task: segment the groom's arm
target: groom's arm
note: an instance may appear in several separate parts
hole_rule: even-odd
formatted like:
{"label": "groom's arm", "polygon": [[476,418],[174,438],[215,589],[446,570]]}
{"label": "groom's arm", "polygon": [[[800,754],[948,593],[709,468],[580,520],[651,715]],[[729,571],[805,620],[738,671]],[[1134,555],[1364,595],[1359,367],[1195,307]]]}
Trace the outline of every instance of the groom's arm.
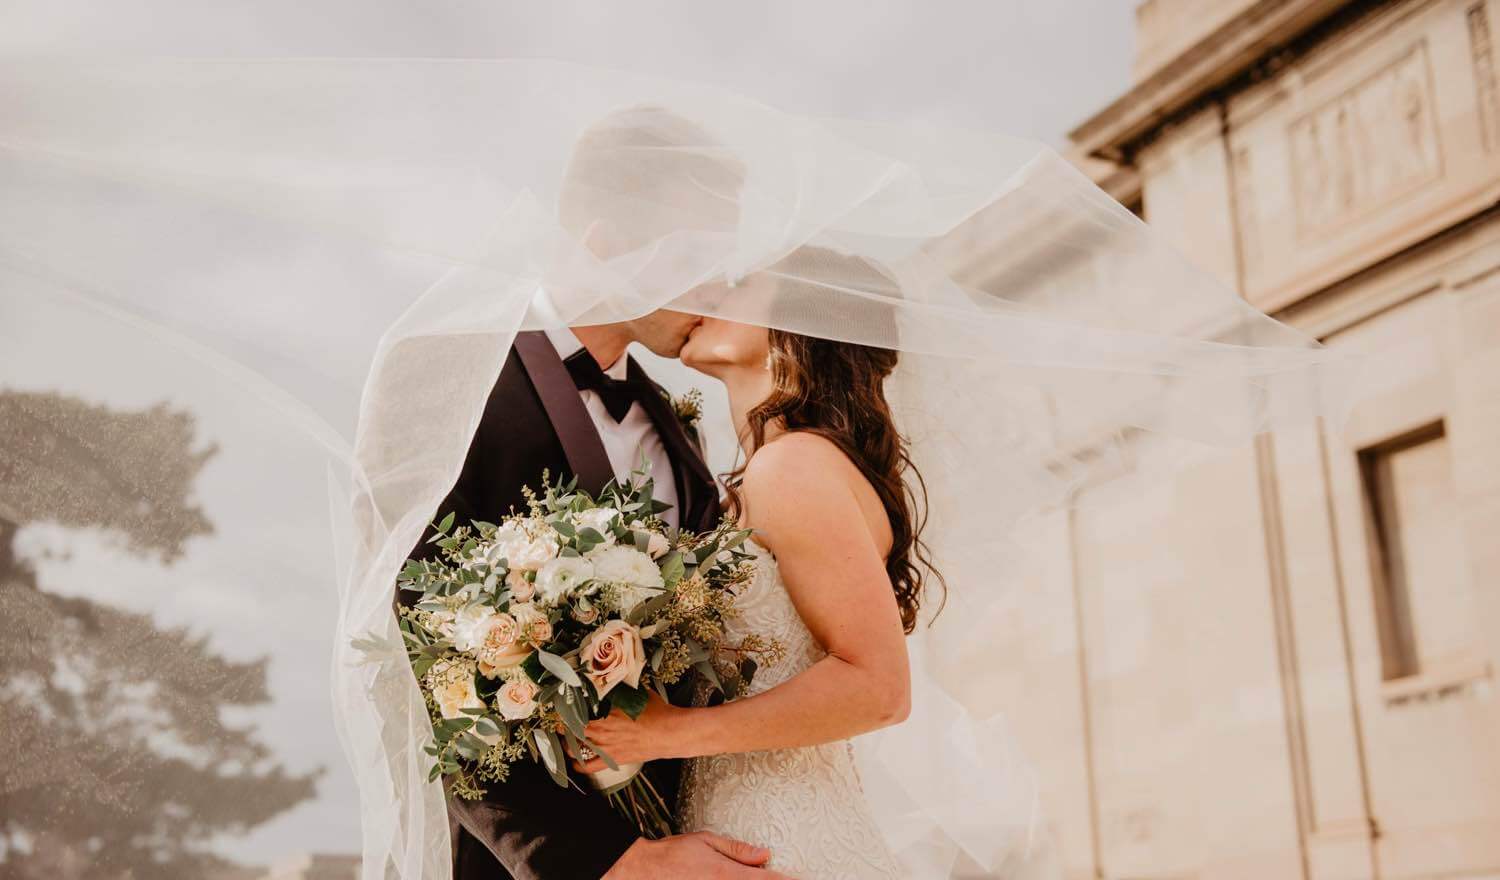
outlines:
{"label": "groom's arm", "polygon": [[524,759],[511,764],[509,776],[505,782],[488,784],[485,797],[472,801],[450,796],[449,807],[465,830],[485,846],[516,880],[554,880],[602,877],[638,839],[638,834],[613,809],[604,797],[586,796],[575,789],[558,787],[541,766]]}

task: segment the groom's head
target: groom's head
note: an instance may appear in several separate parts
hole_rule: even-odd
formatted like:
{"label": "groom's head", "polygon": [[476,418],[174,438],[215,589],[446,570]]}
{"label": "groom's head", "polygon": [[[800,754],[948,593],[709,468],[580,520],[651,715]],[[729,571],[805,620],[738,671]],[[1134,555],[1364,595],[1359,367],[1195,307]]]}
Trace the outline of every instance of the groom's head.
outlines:
{"label": "groom's head", "polygon": [[[564,229],[602,263],[619,265],[635,280],[675,285],[694,281],[695,261],[711,259],[715,245],[731,240],[739,218],[739,198],[745,175],[743,164],[702,126],[664,107],[643,105],[617,111],[592,124],[576,141],[559,198],[559,220]],[[699,317],[662,309],[623,324],[632,338],[659,355],[675,358]]]}

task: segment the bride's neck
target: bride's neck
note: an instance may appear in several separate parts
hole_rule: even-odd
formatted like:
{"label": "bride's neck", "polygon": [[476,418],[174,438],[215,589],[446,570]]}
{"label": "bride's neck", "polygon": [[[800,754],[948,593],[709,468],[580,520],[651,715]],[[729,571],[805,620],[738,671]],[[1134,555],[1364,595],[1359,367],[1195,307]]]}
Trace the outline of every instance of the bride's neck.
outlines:
{"label": "bride's neck", "polygon": [[[724,370],[719,377],[727,389],[731,419],[747,461],[756,451],[755,442],[749,427],[748,413],[769,396],[773,389],[773,385],[770,371],[759,366],[753,367],[732,366]],[[781,425],[773,421],[766,423],[762,442],[768,442],[783,431]]]}

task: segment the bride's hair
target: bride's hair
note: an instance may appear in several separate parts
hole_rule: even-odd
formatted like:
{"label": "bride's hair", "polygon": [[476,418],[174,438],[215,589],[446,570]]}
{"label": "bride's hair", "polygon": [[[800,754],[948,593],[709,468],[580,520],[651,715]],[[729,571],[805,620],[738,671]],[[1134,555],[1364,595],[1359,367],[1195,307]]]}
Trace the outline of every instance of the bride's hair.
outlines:
{"label": "bride's hair", "polygon": [[[764,444],[767,425],[778,421],[786,430],[817,434],[835,444],[854,464],[875,489],[886,511],[894,540],[885,561],[906,633],[914,631],[926,588],[933,582],[941,593],[939,611],[946,598],[946,584],[921,538],[927,515],[927,489],[922,476],[910,458],[908,441],[897,429],[883,386],[899,362],[895,350],[809,336],[770,328],[768,366],[774,379],[772,392],[746,414],[753,450]],[[841,284],[858,283],[860,289],[893,297],[894,284],[864,261],[819,248],[803,247],[779,266],[786,270],[790,261],[802,266],[782,277],[797,278],[785,286],[822,285],[811,279],[823,274],[809,266],[833,267]],[[741,507],[739,488],[748,461],[726,476],[726,488],[735,507]],[[888,323],[893,344],[895,330],[890,311],[877,308],[866,319]],[[778,306],[795,309],[796,293],[783,290]]]}

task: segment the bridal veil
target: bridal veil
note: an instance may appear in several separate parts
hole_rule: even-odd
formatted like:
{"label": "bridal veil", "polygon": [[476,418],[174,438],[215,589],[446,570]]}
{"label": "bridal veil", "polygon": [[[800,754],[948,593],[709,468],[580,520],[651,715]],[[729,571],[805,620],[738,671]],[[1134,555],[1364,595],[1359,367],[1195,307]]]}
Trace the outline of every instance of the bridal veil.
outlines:
{"label": "bridal veil", "polygon": [[[333,645],[334,719],[361,791],[364,877],[447,877],[448,851],[442,789],[426,782],[427,719],[389,611],[395,573],[457,474],[495,376],[518,330],[622,320],[664,307],[901,351],[888,392],[929,489],[928,542],[951,590],[946,608],[911,640],[918,689],[911,721],[858,741],[865,782],[886,832],[917,876],[945,876],[957,866],[1008,876],[1047,875],[1045,794],[1006,726],[1025,706],[996,704],[992,683],[1026,672],[995,659],[1001,623],[1027,585],[1027,521],[1070,504],[1079,488],[1123,474],[1147,481],[1204,445],[1244,443],[1261,431],[1342,413],[1351,366],[1308,338],[1262,315],[1170,247],[1051,149],[1022,137],[798,116],[710,88],[538,60],[276,60],[7,61],[0,80],[0,356],[10,388],[58,387],[81,399],[214,400],[219,434],[253,444],[235,484],[253,515],[219,521],[220,541],[240,545],[237,563],[206,573],[294,616],[311,614],[308,596],[338,594],[337,608],[317,622]],[[985,254],[989,281],[981,288],[960,282],[947,255],[961,234],[964,249]],[[357,650],[354,641],[374,638],[384,650]]]}

